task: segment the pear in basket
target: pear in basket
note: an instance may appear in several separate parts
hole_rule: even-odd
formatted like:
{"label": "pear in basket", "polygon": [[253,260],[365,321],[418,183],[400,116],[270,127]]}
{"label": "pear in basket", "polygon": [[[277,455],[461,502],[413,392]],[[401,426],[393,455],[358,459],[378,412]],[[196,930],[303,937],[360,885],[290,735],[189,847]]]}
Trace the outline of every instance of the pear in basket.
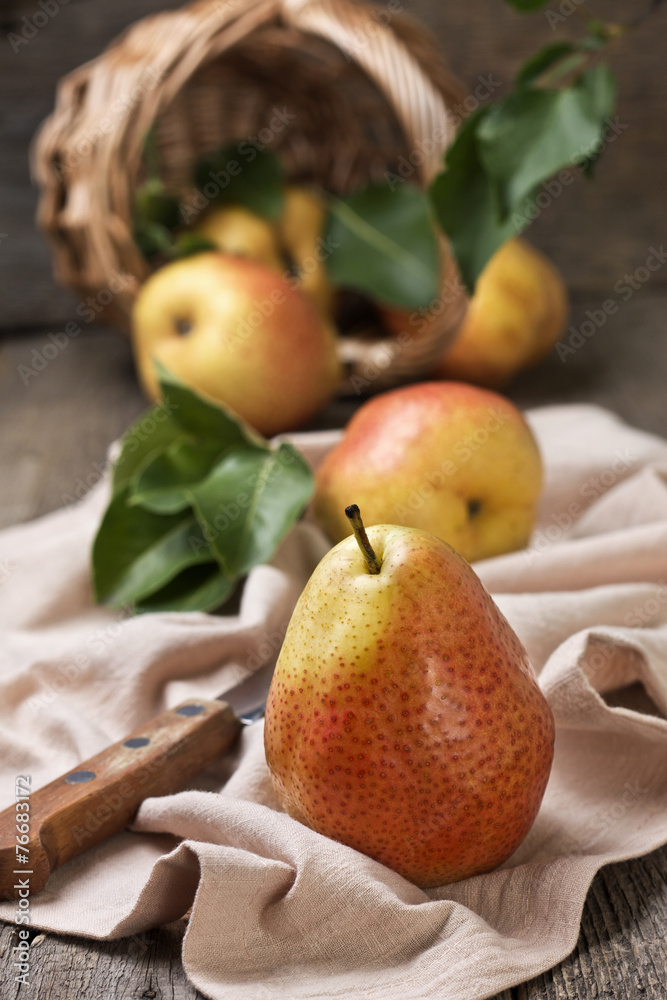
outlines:
{"label": "pear in basket", "polygon": [[335,330],[322,315],[310,297],[269,266],[244,257],[210,251],[167,264],[150,277],[140,290],[132,314],[133,344],[139,376],[148,395],[155,400],[159,393],[154,361],[159,361],[185,383],[216,401],[227,405],[267,437],[303,425],[334,397],[341,377]]}
{"label": "pear in basket", "polygon": [[459,379],[490,387],[500,387],[519,371],[535,364],[550,350],[563,333],[568,315],[567,293],[562,277],[554,265],[541,253],[521,239],[513,239],[504,244],[490,260],[479,279],[465,318],[453,343],[442,358],[434,373],[444,378]]}
{"label": "pear in basket", "polygon": [[326,266],[326,248],[323,238],[326,216],[326,205],[320,194],[312,188],[291,185],[286,188],[284,210],[275,224],[240,205],[233,204],[212,208],[194,228],[195,233],[210,240],[222,251],[260,261],[284,274],[292,284],[310,295],[322,312],[327,315],[331,313],[333,293]]}

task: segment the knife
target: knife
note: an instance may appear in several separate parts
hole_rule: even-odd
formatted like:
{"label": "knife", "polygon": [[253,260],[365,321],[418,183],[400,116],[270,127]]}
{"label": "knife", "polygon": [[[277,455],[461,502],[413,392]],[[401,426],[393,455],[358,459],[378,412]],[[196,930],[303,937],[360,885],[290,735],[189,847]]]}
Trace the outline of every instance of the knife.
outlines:
{"label": "knife", "polygon": [[52,871],[122,830],[132,821],[143,799],[171,794],[182,789],[193,777],[228,752],[242,727],[262,718],[275,662],[271,662],[213,701],[194,697],[163,713],[113,745],[33,793],[28,776],[17,776],[15,804],[0,813],[0,898],[19,899],[43,890]]}

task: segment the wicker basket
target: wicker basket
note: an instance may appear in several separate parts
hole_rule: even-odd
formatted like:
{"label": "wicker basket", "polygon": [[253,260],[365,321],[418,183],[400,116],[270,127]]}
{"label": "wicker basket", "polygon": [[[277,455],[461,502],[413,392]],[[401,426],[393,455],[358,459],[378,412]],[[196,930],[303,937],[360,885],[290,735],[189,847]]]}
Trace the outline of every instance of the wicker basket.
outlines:
{"label": "wicker basket", "polygon": [[[146,174],[142,158],[146,133],[154,127],[164,181],[187,198],[192,196],[191,165],[202,153],[253,135],[279,155],[291,180],[315,183],[334,193],[346,193],[393,170],[425,185],[438,170],[453,130],[445,105],[460,98],[460,88],[449,74],[429,36],[417,23],[391,10],[352,0],[200,0],[182,9],[147,17],[129,28],[97,58],[71,73],[59,83],[55,110],[40,129],[33,151],[33,171],[41,189],[38,218],[53,247],[56,277],[83,297],[94,296],[102,317],[127,329],[133,298],[150,269],[134,243],[132,232],[132,196]],[[435,321],[397,346],[379,330],[339,341],[349,375],[364,378],[371,365],[378,373],[367,384],[374,390],[426,374],[454,335],[467,303],[462,292],[448,296]],[[443,238],[443,278],[452,288],[457,270]]]}

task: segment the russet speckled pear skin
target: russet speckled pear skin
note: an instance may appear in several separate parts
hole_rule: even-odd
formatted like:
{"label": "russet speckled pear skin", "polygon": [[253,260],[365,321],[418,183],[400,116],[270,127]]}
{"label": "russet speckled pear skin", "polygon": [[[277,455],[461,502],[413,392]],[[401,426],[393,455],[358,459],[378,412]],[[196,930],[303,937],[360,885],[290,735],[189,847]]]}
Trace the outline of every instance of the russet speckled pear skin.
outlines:
{"label": "russet speckled pear skin", "polygon": [[435,886],[494,869],[513,853],[533,825],[547,783],[553,755],[554,722],[521,643],[467,562],[445,543],[426,531],[380,524],[368,530],[369,539],[382,564],[380,574],[371,574],[353,536],[341,542],[320,562],[297,603],[275,671],[267,704],[265,727],[266,756],[277,794],[290,815],[318,832],[350,846],[391,867],[420,886]]}

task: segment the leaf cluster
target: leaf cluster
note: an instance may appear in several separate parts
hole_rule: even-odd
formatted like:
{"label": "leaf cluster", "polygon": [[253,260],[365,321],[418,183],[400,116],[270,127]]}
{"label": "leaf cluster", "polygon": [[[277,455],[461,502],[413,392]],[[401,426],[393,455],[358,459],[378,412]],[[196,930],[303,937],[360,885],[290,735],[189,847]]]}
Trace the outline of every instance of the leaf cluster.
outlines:
{"label": "leaf cluster", "polygon": [[[488,260],[505,241],[523,231],[535,216],[535,200],[543,183],[563,169],[577,167],[588,173],[602,146],[604,130],[615,101],[615,82],[607,65],[586,67],[591,52],[600,46],[599,40],[592,36],[579,43],[559,42],[544,48],[521,67],[509,96],[475,112],[465,121],[445,156],[445,169],[433,181],[430,192],[436,216],[450,240],[464,282],[470,291]],[[515,5],[525,10],[537,6],[527,1]]]}
{"label": "leaf cluster", "polygon": [[[143,256],[152,263],[157,264],[196,253],[216,249],[216,245],[209,239],[189,231],[186,227],[187,217],[179,195],[167,188],[160,176],[159,160],[153,131],[147,135],[144,145],[144,158],[147,176],[135,195],[133,210],[134,238]],[[214,196],[209,200],[212,205],[238,204],[263,217],[274,219],[282,212],[284,195],[284,178],[281,164],[271,152],[248,146],[243,162],[239,163],[238,146],[227,146],[199,158],[193,166],[192,184],[198,189],[214,185]],[[225,179],[223,183],[215,183],[216,177]]]}
{"label": "leaf cluster", "polygon": [[161,610],[214,610],[231,596],[239,580],[255,566],[269,560],[310,499],[313,487],[312,471],[296,448],[284,442],[274,447],[229,411],[201,397],[160,366],[161,403],[139,418],[122,439],[120,454],[113,468],[112,496],[94,542],[92,556],[95,599],[116,606],[130,605],[138,612]]}

